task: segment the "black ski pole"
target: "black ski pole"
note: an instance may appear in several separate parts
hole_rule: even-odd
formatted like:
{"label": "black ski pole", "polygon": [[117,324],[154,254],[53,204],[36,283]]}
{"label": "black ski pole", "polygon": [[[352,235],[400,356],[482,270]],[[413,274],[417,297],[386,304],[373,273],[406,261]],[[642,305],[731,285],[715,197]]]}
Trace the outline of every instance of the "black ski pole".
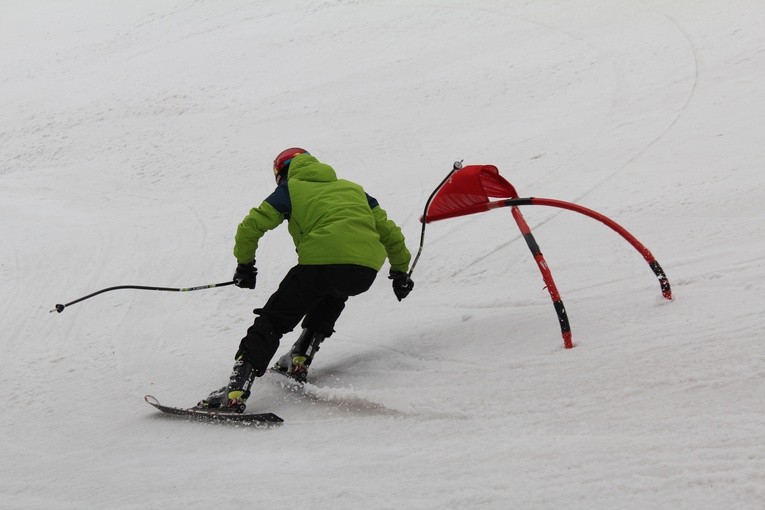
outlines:
{"label": "black ski pole", "polygon": [[50,310],[50,314],[54,311],[60,313],[67,307],[103,293],[115,290],[127,289],[159,291],[182,292],[186,292],[226,286],[234,284],[234,280],[226,282],[204,285],[186,288],[174,288],[150,286],[127,285],[117,286],[106,288],[80,298],[65,304],[56,304],[54,309]]}
{"label": "black ski pole", "polygon": [[426,224],[427,222],[427,214],[430,204],[437,193],[441,188],[454,173],[462,168],[462,160],[454,162],[452,170],[448,174],[434,190],[431,194],[426,202],[421,220],[422,225],[419,248],[408,273],[410,278],[423,250]]}

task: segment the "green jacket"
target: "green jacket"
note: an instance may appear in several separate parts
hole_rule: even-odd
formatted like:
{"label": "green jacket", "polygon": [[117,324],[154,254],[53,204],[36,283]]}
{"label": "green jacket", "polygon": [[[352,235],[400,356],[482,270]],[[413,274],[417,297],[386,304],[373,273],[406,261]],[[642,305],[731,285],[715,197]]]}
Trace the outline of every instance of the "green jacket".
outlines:
{"label": "green jacket", "polygon": [[362,187],[350,181],[338,179],[333,169],[309,154],[300,154],[292,160],[286,181],[279,185],[274,192],[248,214],[238,226],[235,240],[234,255],[239,263],[247,263],[254,260],[259,241],[265,232],[275,228],[287,218],[289,231],[294,241],[300,265],[355,264],[380,270],[387,256],[393,270],[407,272],[411,258],[401,230],[387,215],[374,198],[365,193]]}

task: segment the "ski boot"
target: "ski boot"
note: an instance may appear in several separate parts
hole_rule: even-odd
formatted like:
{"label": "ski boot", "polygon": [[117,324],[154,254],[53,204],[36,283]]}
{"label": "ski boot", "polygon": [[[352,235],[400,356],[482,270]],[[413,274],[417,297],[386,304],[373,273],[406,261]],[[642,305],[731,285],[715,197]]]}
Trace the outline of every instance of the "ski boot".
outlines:
{"label": "ski boot", "polygon": [[301,383],[306,381],[308,370],[313,358],[326,337],[323,335],[307,329],[303,329],[303,331],[289,352],[281,356],[276,362],[273,369],[296,380]]}
{"label": "ski boot", "polygon": [[198,409],[223,411],[228,412],[243,413],[246,407],[246,402],[251,393],[250,389],[255,377],[254,367],[240,355],[236,360],[228,385],[212,392],[204,399],[197,404]]}

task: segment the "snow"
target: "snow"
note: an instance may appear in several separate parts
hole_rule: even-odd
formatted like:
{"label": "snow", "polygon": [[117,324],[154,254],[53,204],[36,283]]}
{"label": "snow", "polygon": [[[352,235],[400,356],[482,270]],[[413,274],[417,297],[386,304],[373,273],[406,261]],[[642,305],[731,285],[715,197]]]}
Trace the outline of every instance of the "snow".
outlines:
{"label": "snow", "polygon": [[[0,345],[1,359],[0,507],[5,509],[314,507],[318,508],[765,509],[765,367],[763,185],[765,93],[765,8],[759,0],[418,1],[325,0],[311,1],[0,1]],[[267,235],[258,254],[259,282],[255,292],[230,287],[186,293],[113,291],[51,314],[53,306],[112,285],[190,286],[227,281],[233,272],[232,242],[237,223],[274,188],[269,163],[282,148],[301,145],[368,190],[403,228],[411,251],[417,251],[423,203],[456,161],[496,165],[521,194],[576,202],[615,219],[650,249],[667,272],[676,299],[663,301],[657,281],[636,250],[602,224],[569,211],[540,207],[522,208],[548,261],[571,319],[575,349],[564,349],[554,311],[535,264],[507,209],[430,224],[410,297],[397,303],[383,274],[368,293],[350,301],[334,336],[321,347],[304,394],[286,391],[273,374],[258,381],[250,409],[278,413],[286,424],[268,430],[184,422],[162,416],[142,401],[148,392],[167,404],[190,405],[226,381],[240,336],[295,259],[286,228]]]}

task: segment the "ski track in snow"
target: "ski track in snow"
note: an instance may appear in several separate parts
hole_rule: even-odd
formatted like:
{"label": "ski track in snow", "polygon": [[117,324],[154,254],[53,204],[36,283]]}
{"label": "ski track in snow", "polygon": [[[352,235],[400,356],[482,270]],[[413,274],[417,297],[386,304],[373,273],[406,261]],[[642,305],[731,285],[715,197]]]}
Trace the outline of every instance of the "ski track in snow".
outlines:
{"label": "ski track in snow", "polygon": [[[0,318],[0,396],[7,405],[0,419],[0,508],[17,509],[276,507],[288,498],[318,508],[385,508],[765,509],[765,327],[762,316],[765,233],[762,226],[765,52],[765,8],[756,0],[681,3],[664,0],[581,1],[377,2],[334,0],[305,3],[130,2],[9,3],[0,17]],[[297,389],[274,373],[259,380],[249,410],[280,414],[286,422],[269,430],[168,420],[141,401],[149,393],[170,405],[189,406],[225,382],[239,338],[294,260],[291,240],[282,228],[260,242],[256,291],[226,288],[187,293],[115,291],[49,314],[53,306],[108,286],[127,284],[185,287],[228,280],[233,269],[232,244],[236,224],[274,188],[269,163],[279,149],[304,145],[347,177],[361,183],[401,225],[415,253],[424,202],[454,162],[494,164],[521,194],[577,202],[612,217],[650,248],[669,276],[675,300],[666,302],[643,259],[609,228],[582,216],[542,207],[522,209],[552,270],[569,314],[576,348],[564,350],[557,321],[539,273],[506,210],[429,224],[412,296],[397,303],[383,272],[367,295],[349,301],[336,333],[322,345],[306,386]]]}
{"label": "ski track in snow", "polygon": [[[547,25],[540,25],[547,29],[559,31],[593,48],[614,72],[618,78],[612,94],[611,106],[605,119],[573,160],[586,160],[588,147],[596,150],[603,145],[602,138],[609,136],[619,136],[620,127],[632,124],[617,112],[633,102],[640,104],[641,99],[649,106],[652,100],[651,96],[639,99],[632,97],[643,91],[636,90],[630,93],[627,84],[635,86],[627,77],[631,75],[641,76],[660,76],[666,81],[656,88],[672,88],[678,79],[661,71],[667,68],[682,69],[688,67],[683,64],[688,61],[692,63],[691,84],[688,91],[678,102],[679,106],[663,114],[666,118],[663,126],[654,127],[651,123],[646,123],[648,133],[658,130],[658,134],[645,143],[622,163],[617,162],[602,165],[600,170],[607,173],[601,176],[593,172],[588,177],[594,180],[586,190],[574,191],[583,185],[577,181],[574,188],[568,188],[564,199],[577,203],[585,203],[586,198],[614,178],[625,168],[636,160],[662,139],[665,134],[671,130],[686,109],[694,93],[698,79],[698,67],[696,53],[690,40],[681,27],[667,15],[658,10],[651,10],[649,14],[656,14],[667,20],[671,26],[671,30],[680,34],[682,38],[679,45],[687,47],[690,56],[680,55],[677,62],[669,65],[658,59],[646,59],[642,58],[645,51],[643,47],[627,48],[635,54],[626,53],[616,56],[611,56],[615,51],[611,44],[605,45],[592,42],[567,30]],[[522,239],[519,234],[497,246],[471,262],[469,266],[477,264],[503,251],[508,245]],[[548,208],[545,219],[533,223],[533,228],[537,228],[553,220],[559,215],[572,213],[553,209],[551,213]],[[528,190],[519,191],[521,196],[539,196],[532,191],[536,182],[530,182]],[[623,61],[638,62],[639,67],[635,70],[626,70]],[[556,171],[548,173],[543,179],[548,180],[557,176],[567,168],[561,168]],[[640,37],[641,25],[636,21],[634,37]],[[644,133],[638,131],[634,134],[641,138],[645,137]],[[631,35],[624,35],[628,40]],[[610,171],[610,164],[615,167]],[[667,51],[671,57],[672,51]]]}

